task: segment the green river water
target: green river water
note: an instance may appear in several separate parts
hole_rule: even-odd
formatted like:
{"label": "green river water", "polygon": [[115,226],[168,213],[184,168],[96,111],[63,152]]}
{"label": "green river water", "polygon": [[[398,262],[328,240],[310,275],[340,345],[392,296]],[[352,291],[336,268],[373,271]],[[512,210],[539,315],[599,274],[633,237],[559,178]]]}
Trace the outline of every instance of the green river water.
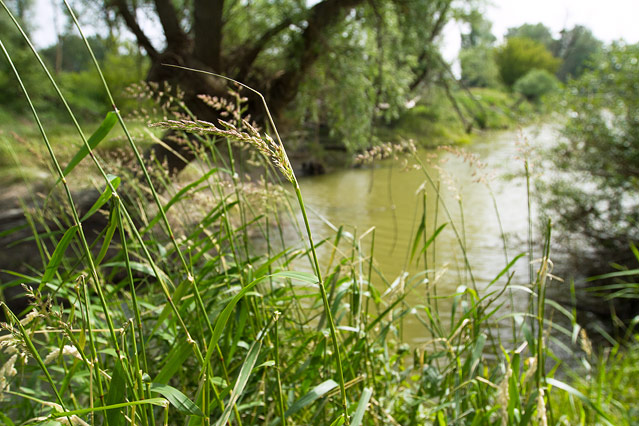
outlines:
{"label": "green river water", "polygon": [[[492,132],[478,136],[473,144],[465,147],[464,151],[475,156],[483,166],[465,156],[443,150],[419,152],[434,182],[440,182],[439,207],[437,192],[426,181],[424,173],[418,170],[404,170],[399,162],[387,160],[366,168],[343,170],[326,175],[302,179],[300,184],[305,202],[311,211],[311,226],[316,240],[334,235],[332,228],[343,225],[346,232],[357,237],[375,227],[374,264],[386,276],[386,282],[374,274],[373,281],[380,292],[385,292],[390,284],[406,275],[405,283],[418,283],[405,300],[418,311],[427,304],[426,293],[427,286],[440,297],[454,295],[462,285],[473,287],[473,280],[478,289],[484,289],[515,256],[527,250],[528,228],[528,202],[522,150],[524,146],[541,147],[551,145],[557,136],[556,126],[540,125],[512,131]],[[426,187],[427,237],[442,223],[448,223],[428,251],[429,281],[424,280],[423,263],[409,262],[412,241],[421,220],[423,202],[420,187]],[[402,332],[404,339],[414,344],[426,341],[430,338],[414,316],[407,316]],[[512,268],[514,284],[529,285],[529,258],[525,255]],[[517,309],[525,309],[529,296],[520,289],[504,299],[503,314],[510,312],[511,300]],[[451,298],[445,297],[437,301],[441,319],[450,319]],[[364,253],[370,253],[372,235],[369,231],[360,241]],[[330,246],[320,247],[319,255],[325,266],[330,256]],[[468,273],[459,239],[462,239],[473,275]],[[502,277],[491,289],[506,285],[506,277]],[[503,320],[498,327],[507,330],[511,322]],[[503,229],[508,250],[504,251]],[[367,265],[362,265],[362,273],[367,272]],[[444,208],[444,203],[450,214],[449,218]],[[542,237],[533,236],[537,243]],[[453,222],[457,230],[457,236],[453,229]]]}

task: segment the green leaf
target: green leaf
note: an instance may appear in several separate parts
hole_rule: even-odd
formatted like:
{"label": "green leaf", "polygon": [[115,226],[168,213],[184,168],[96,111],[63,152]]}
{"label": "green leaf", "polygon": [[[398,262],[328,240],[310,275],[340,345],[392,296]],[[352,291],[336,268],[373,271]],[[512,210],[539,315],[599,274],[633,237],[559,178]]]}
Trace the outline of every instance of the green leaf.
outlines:
{"label": "green leaf", "polygon": [[339,385],[333,380],[329,379],[314,388],[308,393],[295,402],[285,413],[285,417],[289,417],[315,401]]}
{"label": "green leaf", "polygon": [[[106,185],[105,189],[100,196],[89,210],[83,217],[80,221],[85,221],[91,216],[99,209],[110,199],[112,195],[112,191],[110,186]],[[120,184],[120,178],[114,175],[110,174],[106,176],[113,187],[116,191]]]}
{"label": "green leaf", "polygon": [[415,236],[412,247],[411,252],[410,259],[411,263],[413,259],[422,235],[425,229],[425,218],[423,214],[421,220],[421,221]]}
{"label": "green leaf", "polygon": [[278,273],[264,276],[257,279],[246,285],[241,291],[236,294],[217,317],[213,333],[210,339],[205,359],[204,365],[208,364],[217,345],[220,337],[236,304],[238,303],[240,299],[256,285],[260,282],[270,278],[276,278],[280,277],[291,278],[309,281],[315,278],[315,283],[317,282],[317,278],[312,274],[297,272],[280,272]]}
{"label": "green leaf", "polygon": [[332,422],[330,426],[340,426],[344,424],[345,422],[343,414],[341,414],[336,420]]}
{"label": "green leaf", "polygon": [[122,226],[121,225],[121,221],[119,215],[120,214],[118,205],[113,205],[111,211],[107,228],[102,246],[98,254],[95,259],[95,264],[98,265],[100,264],[106,255],[111,242],[118,225]]}
{"label": "green leaf", "polygon": [[588,398],[583,394],[576,389],[569,385],[565,383],[555,379],[551,378],[546,378],[545,382],[550,385],[561,389],[578,398],[588,406],[599,414],[604,421],[608,424],[611,425],[612,420],[606,415],[600,407],[596,405]]}
{"label": "green leaf", "polygon": [[56,272],[60,264],[69,245],[78,229],[78,225],[74,225],[67,230],[56,247],[48,263],[40,283],[38,291],[41,291],[45,284],[50,281]]}
{"label": "green leaf", "polygon": [[140,405],[148,404],[160,406],[165,407],[167,399],[161,398],[152,398],[148,399],[140,400],[104,406],[100,406],[91,408],[80,409],[71,411],[57,412],[55,411],[51,413],[51,417],[56,418],[68,417],[76,415],[77,416],[81,416],[89,413],[122,408]]}
{"label": "green leaf", "polygon": [[2,420],[4,425],[9,426],[15,426],[15,425],[6,415],[1,412],[0,413],[0,420]]}
{"label": "green leaf", "polygon": [[[110,111],[106,116],[104,120],[96,131],[88,139],[87,143],[92,150],[105,138],[117,122],[117,115],[115,111]],[[63,171],[63,176],[67,176],[90,152],[84,144]]]}
{"label": "green leaf", "polygon": [[[125,395],[126,387],[125,374],[120,363],[116,361],[111,381],[109,386],[109,390],[106,399],[106,405],[113,405],[119,403],[125,402]],[[125,418],[119,409],[113,409],[106,412],[107,421],[109,426],[118,426],[125,425]]]}
{"label": "green leaf", "polygon": [[222,415],[215,424],[215,426],[222,426],[227,422],[232,412],[233,408],[243,393],[252,371],[256,363],[261,348],[263,336],[267,333],[263,331],[249,349],[247,356],[241,368],[230,398]]}
{"label": "green leaf", "polygon": [[310,283],[311,284],[317,284],[319,281],[316,275],[312,274],[313,273],[301,272],[287,271],[283,271],[272,275],[272,277],[283,277]]}
{"label": "green leaf", "polygon": [[201,409],[196,405],[186,396],[178,390],[168,385],[156,383],[151,383],[151,391],[162,395],[181,413],[203,417],[205,416]]}
{"label": "green leaf", "polygon": [[368,388],[365,388],[362,393],[355,412],[352,418],[351,426],[360,426],[363,419],[364,413],[365,413],[369,402],[372,395],[372,389]]}
{"label": "green leaf", "polygon": [[442,231],[447,225],[447,223],[445,223],[440,226],[437,229],[426,242],[421,250],[419,254],[423,254],[436,238]]}
{"label": "green leaf", "polygon": [[192,352],[191,346],[185,342],[180,344],[179,342],[169,351],[164,365],[154,379],[153,382],[157,384],[166,384],[170,380],[189,357]]}

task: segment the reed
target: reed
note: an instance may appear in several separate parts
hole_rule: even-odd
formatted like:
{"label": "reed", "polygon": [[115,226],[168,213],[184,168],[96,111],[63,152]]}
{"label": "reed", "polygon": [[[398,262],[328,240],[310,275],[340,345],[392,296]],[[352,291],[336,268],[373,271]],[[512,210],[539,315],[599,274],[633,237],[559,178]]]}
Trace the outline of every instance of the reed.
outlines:
{"label": "reed", "polygon": [[[162,174],[161,165],[146,163],[116,104],[96,132],[87,138],[51,74],[40,62],[76,127],[82,148],[64,168],[32,103],[30,108],[58,180],[46,204],[28,213],[43,265],[27,274],[15,272],[16,280],[2,285],[29,284],[30,308],[18,315],[8,311],[0,342],[0,421],[7,425],[45,423],[131,425],[185,424],[194,425],[254,424],[381,425],[461,424],[551,424],[584,419],[613,424],[606,409],[613,402],[579,391],[595,382],[574,387],[558,379],[556,358],[546,342],[563,329],[548,319],[545,291],[551,280],[549,234],[537,273],[527,287],[511,285],[513,265],[526,255],[506,256],[506,265],[486,288],[476,284],[465,248],[463,223],[455,223],[450,209],[439,196],[440,186],[409,148],[406,153],[437,193],[440,212],[427,212],[423,197],[420,223],[406,252],[411,261],[422,262],[425,272],[398,278],[394,284],[375,266],[375,229],[358,236],[335,226],[335,234],[317,237],[312,231],[302,193],[273,120],[269,117],[270,135],[242,117],[244,84],[232,82],[231,104],[211,100],[211,104],[231,112],[229,121],[209,124],[188,115],[177,97],[171,111],[179,113],[171,120],[155,124],[174,131],[198,152],[197,166],[174,182]],[[428,257],[445,225],[454,231],[465,259],[461,276],[470,277],[451,295],[436,292],[437,269]],[[86,212],[79,212],[70,180],[79,163],[90,161],[100,184],[100,196]],[[115,167],[99,155],[99,145],[117,125],[123,130],[136,172]],[[417,318],[429,340],[412,348],[401,341],[401,330],[408,315]],[[530,295],[534,310],[516,313],[503,307],[509,294]],[[106,215],[105,225],[95,236],[83,227],[95,215]],[[502,339],[491,330],[502,322],[515,329],[510,339]],[[442,298],[452,300],[451,312],[442,312]],[[328,259],[319,258],[318,247],[327,247]],[[416,293],[425,295],[416,303],[407,303]],[[237,153],[251,155],[251,161],[236,159]],[[563,310],[575,328],[574,312]],[[631,362],[619,360],[622,369],[631,369]],[[246,170],[260,178],[244,178]],[[9,63],[12,55],[0,45]],[[29,101],[29,88],[22,86],[25,97]],[[98,83],[110,95],[103,78]],[[574,410],[558,409],[570,403]],[[61,189],[62,199],[52,196]]]}

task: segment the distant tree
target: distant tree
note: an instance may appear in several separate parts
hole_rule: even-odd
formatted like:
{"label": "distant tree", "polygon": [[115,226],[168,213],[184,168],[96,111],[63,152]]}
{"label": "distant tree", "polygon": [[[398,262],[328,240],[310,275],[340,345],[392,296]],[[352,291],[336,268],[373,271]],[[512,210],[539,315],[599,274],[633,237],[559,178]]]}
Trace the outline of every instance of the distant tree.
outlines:
{"label": "distant tree", "polygon": [[558,90],[560,86],[559,81],[556,76],[543,69],[533,69],[516,81],[513,87],[514,91],[523,95],[527,99],[531,101],[538,101],[545,95],[549,94]]}
{"label": "distant tree", "polygon": [[496,49],[495,56],[500,75],[502,80],[508,87],[512,87],[517,80],[525,75],[530,71],[534,69],[546,70],[550,73],[554,74],[560,66],[561,60],[554,57],[548,49],[541,43],[527,38],[512,37],[507,39],[505,44]]}
{"label": "distant tree", "polygon": [[583,26],[578,25],[570,30],[562,30],[560,39],[556,41],[554,50],[556,56],[562,58],[562,64],[556,74],[560,80],[565,81],[569,78],[576,78],[591,67],[591,60],[595,58],[603,49],[603,43],[592,34],[591,30]]}
{"label": "distant tree", "polygon": [[462,17],[468,23],[469,31],[461,34],[462,46],[459,55],[461,70],[461,80],[464,85],[471,87],[496,87],[499,83],[499,76],[492,47],[497,38],[492,33],[492,23],[484,18],[483,14],[476,10],[474,10]]}
{"label": "distant tree", "polygon": [[[46,48],[40,51],[41,55],[47,60],[52,67],[56,65],[59,52],[61,56],[61,61],[59,71],[76,72],[85,70],[93,66],[90,56],[81,37],[75,34],[69,33],[64,35],[60,36],[57,43]],[[107,54],[107,40],[98,35],[88,36],[88,40],[98,61],[102,62]]]}
{"label": "distant tree", "polygon": [[550,175],[554,177],[542,187],[545,211],[553,217],[557,228],[565,234],[579,236],[589,244],[584,246],[606,262],[620,260],[619,255],[629,253],[628,242],[639,242],[639,124],[639,45],[614,45],[602,55],[596,69],[589,71],[569,84],[569,105],[572,111],[564,132],[565,139],[550,154],[555,172]]}
{"label": "distant tree", "polygon": [[[14,64],[21,74],[22,80],[32,88],[35,94],[43,91],[44,81],[38,74],[38,67],[25,42],[8,15],[0,7],[0,40],[9,53]],[[21,109],[24,105],[24,100],[20,88],[15,79],[7,61],[2,53],[0,56],[0,102],[4,108],[13,109]],[[26,25],[23,19],[28,18],[32,1],[7,1],[9,9],[15,14],[20,25]]]}
{"label": "distant tree", "polygon": [[550,51],[552,51],[554,46],[555,41],[549,28],[541,23],[536,24],[524,24],[518,27],[512,27],[507,30],[506,39],[515,38],[525,38],[530,39],[542,44]]}
{"label": "distant tree", "polygon": [[461,33],[461,45],[462,49],[484,46],[485,47],[492,46],[496,40],[496,38],[492,33],[492,23],[479,11],[475,9],[464,15],[461,18],[468,23],[470,30],[466,33]]}
{"label": "distant tree", "polygon": [[499,71],[495,59],[493,48],[481,46],[461,50],[459,56],[462,82],[467,86],[472,87],[497,87],[499,84]]}

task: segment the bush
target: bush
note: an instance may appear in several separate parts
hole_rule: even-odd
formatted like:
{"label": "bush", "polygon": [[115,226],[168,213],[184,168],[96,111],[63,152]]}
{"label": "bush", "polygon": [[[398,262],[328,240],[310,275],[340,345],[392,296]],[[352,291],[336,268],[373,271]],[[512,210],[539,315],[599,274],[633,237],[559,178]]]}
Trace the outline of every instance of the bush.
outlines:
{"label": "bush", "polygon": [[514,83],[533,69],[542,69],[554,74],[560,65],[561,60],[554,57],[546,48],[543,44],[527,38],[512,37],[508,39],[505,45],[501,46],[496,50],[495,57],[499,71],[502,80],[507,86],[512,87]]}
{"label": "bush", "polygon": [[521,94],[531,101],[538,101],[545,95],[557,91],[560,85],[558,80],[554,75],[543,69],[533,69],[524,76],[517,80],[513,87],[514,91]]}
{"label": "bush", "polygon": [[545,197],[545,209],[555,217],[556,225],[566,234],[576,234],[584,238],[607,263],[614,253],[627,253],[628,241],[639,241],[639,200],[636,194],[639,187],[639,85],[639,45],[613,45],[601,59],[597,69],[587,73],[569,85],[570,118],[563,132],[566,139],[550,152],[554,168],[559,171],[552,180],[545,182],[542,186],[542,193]]}

